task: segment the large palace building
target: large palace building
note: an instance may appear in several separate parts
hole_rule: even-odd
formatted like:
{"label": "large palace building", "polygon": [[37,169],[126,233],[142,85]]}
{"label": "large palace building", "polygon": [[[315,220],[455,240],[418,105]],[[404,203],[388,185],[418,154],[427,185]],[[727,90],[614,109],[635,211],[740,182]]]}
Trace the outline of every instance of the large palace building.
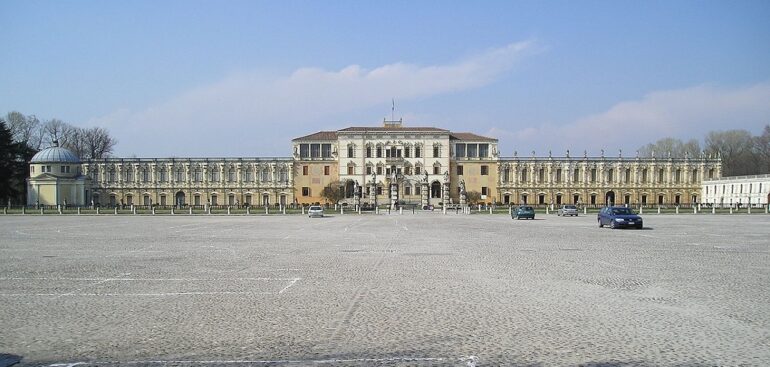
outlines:
{"label": "large palace building", "polygon": [[497,139],[464,132],[460,133],[433,127],[408,127],[400,121],[385,121],[378,127],[351,127],[335,131],[322,131],[292,140],[293,156],[277,158],[109,158],[81,162],[72,152],[57,146],[45,149],[32,157],[28,182],[28,205],[155,205],[168,206],[211,205],[254,206],[323,203],[322,190],[331,184],[339,184],[344,190],[344,201],[352,205],[390,205],[396,203],[439,206],[447,204],[465,205],[468,192],[478,192],[483,203],[520,204],[586,204],[673,205],[697,203],[701,201],[701,182],[721,177],[721,161],[716,157],[639,157],[570,155],[552,156],[500,156]]}

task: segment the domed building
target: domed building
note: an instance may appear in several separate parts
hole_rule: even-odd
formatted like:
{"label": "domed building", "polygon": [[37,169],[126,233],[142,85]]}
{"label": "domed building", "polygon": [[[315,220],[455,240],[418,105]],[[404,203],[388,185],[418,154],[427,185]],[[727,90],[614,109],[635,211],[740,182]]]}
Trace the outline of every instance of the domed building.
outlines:
{"label": "domed building", "polygon": [[81,162],[77,155],[68,149],[59,146],[55,140],[53,146],[44,149],[33,156],[30,162],[30,176],[27,180],[28,204],[37,206],[42,205],[49,206],[62,205],[67,206],[71,205],[82,206],[86,204],[88,197],[88,189],[91,180],[81,172]]}

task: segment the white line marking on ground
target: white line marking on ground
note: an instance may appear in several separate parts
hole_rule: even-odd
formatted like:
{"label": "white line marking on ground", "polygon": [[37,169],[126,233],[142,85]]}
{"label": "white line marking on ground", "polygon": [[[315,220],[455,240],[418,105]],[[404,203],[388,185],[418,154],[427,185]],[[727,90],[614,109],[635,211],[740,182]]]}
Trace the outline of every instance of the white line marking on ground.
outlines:
{"label": "white line marking on ground", "polygon": [[280,294],[287,290],[294,285],[297,281],[301,279],[302,278],[294,278],[289,284],[278,292]]}
{"label": "white line marking on ground", "polygon": [[177,296],[213,295],[269,295],[275,293],[269,292],[225,292],[219,291],[217,292],[181,292],[159,293],[76,293],[59,294],[55,293],[43,294],[5,293],[0,294],[0,296],[9,297],[23,297],[27,296],[46,297],[90,297],[154,297]]}
{"label": "white line marking on ground", "polygon": [[[96,365],[119,364],[212,364],[298,364],[302,365],[317,364],[352,363],[362,363],[371,362],[375,363],[392,362],[415,362],[444,361],[453,359],[438,357],[392,357],[388,358],[368,358],[346,359],[299,360],[157,360],[115,361],[100,361],[86,362],[64,363],[51,364],[49,367],[65,367],[81,365]],[[462,358],[461,360],[467,360],[467,358]]]}
{"label": "white line marking on ground", "polygon": [[111,279],[106,279],[90,284],[87,285],[77,289],[71,292],[59,295],[54,298],[58,298],[75,294],[75,293],[83,290],[84,289],[92,287],[101,284],[114,280],[115,279],[109,278]]}
{"label": "white line marking on ground", "polygon": [[[244,278],[217,278],[219,279],[211,278],[46,278],[17,277],[13,278],[0,278],[0,281],[7,281],[38,280],[44,281],[53,280],[78,281],[103,281],[107,280],[118,281],[291,281],[298,278],[274,278],[266,277]],[[288,270],[300,270],[298,269],[285,269]]]}

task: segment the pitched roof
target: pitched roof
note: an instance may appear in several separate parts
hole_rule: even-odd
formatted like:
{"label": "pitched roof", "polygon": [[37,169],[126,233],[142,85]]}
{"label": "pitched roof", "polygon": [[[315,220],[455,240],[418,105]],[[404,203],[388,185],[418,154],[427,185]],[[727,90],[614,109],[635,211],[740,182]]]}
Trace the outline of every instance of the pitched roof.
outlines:
{"label": "pitched roof", "polygon": [[479,141],[496,142],[497,139],[486,137],[471,133],[465,132],[458,133],[452,132],[449,138],[454,140],[475,141]]}
{"label": "pitched roof", "polygon": [[337,140],[337,132],[333,131],[322,131],[315,133],[301,137],[296,138],[291,141],[298,141],[302,140],[303,141],[307,140],[318,141],[328,141]]}
{"label": "pitched roof", "polygon": [[430,132],[449,133],[449,130],[442,129],[433,127],[405,127],[350,127],[343,129],[337,131],[340,132]]}

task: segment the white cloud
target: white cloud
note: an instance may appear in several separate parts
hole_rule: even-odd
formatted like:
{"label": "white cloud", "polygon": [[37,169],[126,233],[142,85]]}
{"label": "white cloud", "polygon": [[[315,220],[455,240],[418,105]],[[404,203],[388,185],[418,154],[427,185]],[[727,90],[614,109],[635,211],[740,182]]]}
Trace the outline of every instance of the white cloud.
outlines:
{"label": "white cloud", "polygon": [[121,110],[100,118],[92,120],[89,124],[107,126],[120,141],[117,154],[160,155],[240,155],[287,154],[290,137],[317,131],[320,119],[387,103],[393,97],[406,100],[477,88],[493,82],[510,69],[521,55],[533,49],[532,42],[521,42],[494,49],[453,64],[426,66],[398,63],[367,69],[355,64],[336,71],[313,68],[301,68],[284,77],[266,77],[258,72],[236,74],[214,84],[202,86],[142,111],[134,112]]}
{"label": "white cloud", "polygon": [[[592,154],[598,154],[600,149],[606,149],[608,154],[617,154],[619,148],[625,150],[624,156],[631,156],[638,147],[665,137],[675,137],[685,140],[694,138],[701,140],[707,132],[714,130],[746,129],[756,133],[766,124],[770,123],[770,83],[762,83],[754,85],[734,88],[723,88],[711,85],[701,85],[683,89],[652,92],[637,100],[617,103],[604,112],[584,117],[563,125],[549,124],[512,131],[502,128],[492,131],[501,139],[501,146],[517,146],[527,150],[540,149],[538,155],[548,154],[543,149],[559,150],[559,155],[563,155],[564,150],[569,149],[575,154],[586,149]],[[513,151],[503,153],[509,156]]]}

